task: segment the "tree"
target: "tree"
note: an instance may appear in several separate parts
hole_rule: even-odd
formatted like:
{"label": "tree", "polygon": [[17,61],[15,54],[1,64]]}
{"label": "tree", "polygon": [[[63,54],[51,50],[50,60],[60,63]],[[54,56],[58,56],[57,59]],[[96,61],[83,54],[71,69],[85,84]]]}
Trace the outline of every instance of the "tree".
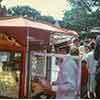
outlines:
{"label": "tree", "polygon": [[8,9],[8,14],[12,16],[23,16],[32,17],[34,19],[39,19],[40,17],[40,13],[36,10],[32,8],[31,8],[28,6],[16,6]]}
{"label": "tree", "polygon": [[8,14],[12,16],[22,16],[29,17],[35,20],[39,20],[48,22],[54,24],[55,22],[54,18],[51,16],[42,16],[40,12],[34,9],[29,7],[30,6],[15,6],[8,9]]}
{"label": "tree", "polygon": [[94,7],[98,8],[100,5],[100,0],[67,0],[69,1],[71,6],[76,7],[82,7],[84,9],[89,10],[87,11],[91,12],[93,11],[93,7]]}
{"label": "tree", "polygon": [[[99,22],[100,16],[100,6],[98,6],[100,3],[99,1],[98,4],[94,2],[97,2],[94,0],[95,1],[91,0],[70,0],[70,2],[72,9],[68,11],[65,11],[64,17],[63,20],[64,24],[63,25],[64,28],[67,28],[75,30],[81,33],[84,31],[85,33],[90,34],[90,29],[94,27],[100,26],[100,20]],[[94,10],[93,8],[94,6]]]}
{"label": "tree", "polygon": [[55,22],[54,18],[51,16],[42,16],[41,15],[40,20],[48,22],[54,24]]}
{"label": "tree", "polygon": [[64,22],[64,27],[67,28],[73,29],[77,31],[83,30],[81,31],[84,31],[88,29],[84,26],[88,25],[86,23],[88,22],[86,22],[88,18],[86,15],[88,14],[82,9],[76,8],[71,9],[73,10],[67,11],[65,12],[63,20]]}

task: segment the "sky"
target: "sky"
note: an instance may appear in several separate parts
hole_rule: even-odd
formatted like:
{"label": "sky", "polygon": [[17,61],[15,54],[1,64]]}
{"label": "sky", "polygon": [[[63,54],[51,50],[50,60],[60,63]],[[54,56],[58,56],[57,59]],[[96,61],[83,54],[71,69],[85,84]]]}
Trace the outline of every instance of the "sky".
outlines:
{"label": "sky", "polygon": [[34,8],[40,12],[42,12],[40,13],[44,15],[48,15],[52,16],[57,19],[61,19],[63,17],[65,9],[70,7],[69,6],[69,4],[65,1],[67,0],[3,0],[2,5],[6,5],[7,8],[12,6],[21,5],[28,5],[33,8]]}

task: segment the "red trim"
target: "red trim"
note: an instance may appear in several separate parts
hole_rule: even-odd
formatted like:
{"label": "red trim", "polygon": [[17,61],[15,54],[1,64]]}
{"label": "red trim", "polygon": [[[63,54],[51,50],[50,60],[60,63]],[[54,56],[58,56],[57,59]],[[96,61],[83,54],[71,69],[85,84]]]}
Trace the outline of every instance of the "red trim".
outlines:
{"label": "red trim", "polygon": [[11,51],[21,51],[22,47],[19,47],[15,45],[10,44],[4,45],[5,44],[0,44],[0,50],[4,50]]}
{"label": "red trim", "polygon": [[21,81],[21,98],[25,98],[27,93],[25,92],[27,92],[26,85],[26,71],[25,67],[26,63],[26,49],[27,48],[23,47],[22,52],[23,57],[22,60],[22,71],[21,78],[22,76]]}

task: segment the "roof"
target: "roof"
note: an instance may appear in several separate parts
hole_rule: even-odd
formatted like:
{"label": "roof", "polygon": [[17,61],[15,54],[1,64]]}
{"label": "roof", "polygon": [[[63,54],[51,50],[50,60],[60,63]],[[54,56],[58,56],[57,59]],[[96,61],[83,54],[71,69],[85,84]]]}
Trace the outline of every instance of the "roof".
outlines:
{"label": "roof", "polygon": [[8,34],[9,35],[14,36],[18,41],[20,43],[23,45],[26,45],[27,37],[28,34],[30,36],[28,36],[29,38],[28,39],[30,39],[30,41],[34,43],[34,42],[41,43],[41,39],[43,44],[44,41],[44,43],[48,44],[49,41],[49,37],[50,33],[54,33],[56,32],[61,33],[65,33],[67,35],[76,35],[74,36],[79,35],[75,32],[69,32],[64,30],[60,28],[55,27],[51,25],[46,24],[34,21],[31,20],[25,17],[0,17],[0,32],[4,32]]}
{"label": "roof", "polygon": [[[38,29],[47,30],[53,32],[57,32],[66,33],[66,34],[69,32],[65,30],[60,28],[55,27],[52,25],[45,24],[40,22],[34,21],[26,17],[4,17],[0,18],[0,27],[8,27],[6,26],[10,27],[14,26],[12,27],[29,27]],[[78,33],[74,31],[72,32],[73,31],[69,31],[70,34],[67,35],[79,35],[78,34]]]}
{"label": "roof", "polygon": [[11,26],[16,27],[27,27],[39,29],[46,30],[53,31],[56,32],[54,31],[59,32],[59,31],[62,32],[62,31],[54,27],[50,26],[46,24],[44,24],[34,21],[32,21],[24,17],[13,17],[9,18],[11,17],[6,18],[8,17],[5,18],[1,20],[0,21],[0,27],[8,27],[6,26],[13,27]]}

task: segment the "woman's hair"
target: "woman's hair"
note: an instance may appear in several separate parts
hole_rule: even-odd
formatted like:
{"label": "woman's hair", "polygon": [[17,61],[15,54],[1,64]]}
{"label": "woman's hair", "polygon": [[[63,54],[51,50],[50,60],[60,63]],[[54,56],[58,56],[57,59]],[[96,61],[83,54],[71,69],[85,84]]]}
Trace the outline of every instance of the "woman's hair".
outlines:
{"label": "woman's hair", "polygon": [[76,47],[72,47],[70,51],[70,54],[73,56],[79,56],[79,49]]}

